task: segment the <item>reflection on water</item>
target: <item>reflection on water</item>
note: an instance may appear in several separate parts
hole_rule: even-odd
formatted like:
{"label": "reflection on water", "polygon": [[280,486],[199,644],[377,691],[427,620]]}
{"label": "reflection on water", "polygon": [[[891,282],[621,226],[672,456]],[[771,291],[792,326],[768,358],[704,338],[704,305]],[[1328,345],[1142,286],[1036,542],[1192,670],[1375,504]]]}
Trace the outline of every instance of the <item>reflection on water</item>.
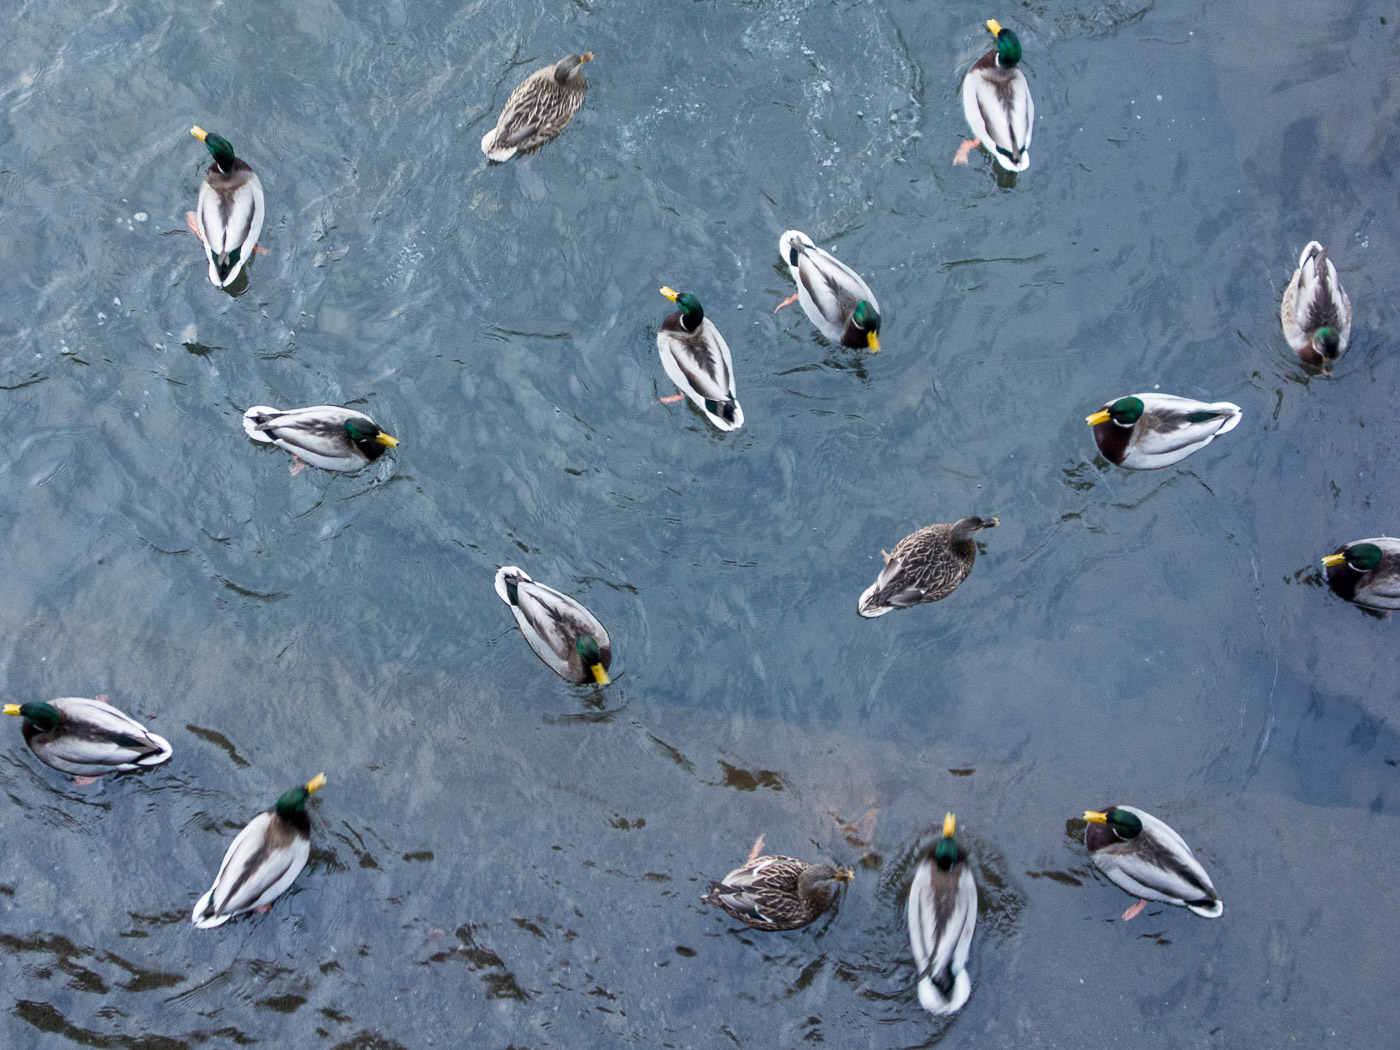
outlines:
{"label": "reflection on water", "polygon": [[[267,1044],[371,1050],[462,1042],[494,1046],[1076,1046],[1108,997],[1116,1037],[1137,1046],[1390,1045],[1397,917],[1373,906],[1377,873],[1395,869],[1394,624],[1360,614],[1325,590],[1316,559],[1343,539],[1394,530],[1393,307],[1397,100],[1387,88],[1393,23],[1375,0],[1336,12],[1287,0],[1264,47],[1248,43],[1255,12],[1237,1],[1032,4],[1002,13],[848,0],[751,0],[698,5],[485,3],[107,5],[65,2],[0,13],[0,246],[10,279],[0,283],[0,680],[6,702],[105,692],[174,745],[170,764],[80,789],[33,760],[14,725],[1,727],[0,1044],[141,1047]],[[1171,909],[1122,925],[1122,894],[1090,870],[1076,814],[1110,798],[1131,798],[1189,828],[1230,909],[1211,923]],[[972,1001],[946,1024],[917,1006],[903,906],[912,865],[949,808],[964,821],[981,891]],[[187,916],[231,834],[312,766],[337,786],[316,810],[308,869],[271,911],[201,934]],[[502,619],[491,576],[520,557],[606,615],[621,670],[607,690],[577,690],[549,675]],[[1082,414],[1116,391],[1159,389],[1243,406],[1247,425],[1182,468],[1130,473],[1099,458]],[[791,934],[741,933],[696,898],[761,833],[784,852],[852,864],[858,875],[821,923]],[[225,128],[256,162],[269,204],[264,246],[235,294],[219,295],[184,221],[206,166],[186,145],[194,122]],[[964,128],[957,89],[994,13],[1020,33],[1039,114],[1033,167],[1009,185],[984,153],[951,167]],[[1004,521],[970,578],[945,602],[867,623],[852,612],[890,540],[982,506]],[[749,421],[721,436],[688,407],[662,406],[655,288],[687,284],[723,323]],[[354,476],[288,475],[286,457],[251,446],[238,419],[251,403],[360,404],[402,441],[393,459]],[[830,347],[798,313],[771,310],[792,288],[774,245],[793,226],[856,260],[888,312],[879,356]],[[476,143],[519,70],[588,47],[590,98],[567,132],[534,157],[488,168]],[[1329,380],[1308,376],[1278,330],[1278,296],[1311,237],[1334,244],[1356,312],[1352,346]]]}

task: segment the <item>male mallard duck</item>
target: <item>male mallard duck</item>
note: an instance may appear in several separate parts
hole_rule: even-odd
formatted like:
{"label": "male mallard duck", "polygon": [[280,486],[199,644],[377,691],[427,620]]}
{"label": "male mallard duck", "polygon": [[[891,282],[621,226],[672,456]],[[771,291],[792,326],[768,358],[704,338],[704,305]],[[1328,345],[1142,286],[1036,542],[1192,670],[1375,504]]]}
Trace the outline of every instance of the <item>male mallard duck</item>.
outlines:
{"label": "male mallard duck", "polygon": [[195,905],[190,921],[203,930],[219,926],[235,915],[254,910],[266,911],[291,885],[305,866],[310,852],[310,821],[305,809],[309,797],[325,785],[326,777],[322,772],[302,787],[292,789],[280,796],[272,809],[260,813],[242,829],[226,852],[213,884]]}
{"label": "male mallard duck", "polygon": [[172,753],[169,742],[101,699],[66,697],[46,702],[4,705],[4,714],[21,716],[25,721],[22,730],[25,741],[37,758],[50,767],[75,776],[75,783],[82,787],[92,783],[105,774],[155,766],[168,760]]}
{"label": "male mallard duck", "polygon": [[662,287],[661,294],[676,303],[679,308],[665,319],[657,335],[658,348],[665,371],[682,393],[701,409],[712,424],[722,431],[731,431],[743,426],[744,416],[736,395],[731,355],[726,342],[713,323],[706,318],[702,306],[693,294]]}
{"label": "male mallard duck", "polygon": [[1351,308],[1349,299],[1340,284],[1335,267],[1320,244],[1312,240],[1303,251],[1296,270],[1283,296],[1281,307],[1281,322],[1287,342],[1307,365],[1320,366],[1324,374],[1330,374],[1333,364],[1347,347],[1351,325]]}
{"label": "male mallard duck", "polygon": [[1223,914],[1223,904],[1209,877],[1181,836],[1161,820],[1135,807],[1118,805],[1083,813],[1087,823],[1085,841],[1092,861],[1114,884],[1140,899],[1121,916],[1124,922],[1134,917],[1152,900],[1185,907],[1202,917],[1213,918]]}
{"label": "male mallard duck", "polygon": [[1093,426],[1096,443],[1104,457],[1116,464],[1130,469],[1149,469],[1170,465],[1203,448],[1216,437],[1237,427],[1242,415],[1239,406],[1226,402],[1206,403],[1171,395],[1141,393],[1119,398],[1104,405],[1101,410],[1086,417],[1086,422]]}
{"label": "male mallard duck", "polygon": [[556,137],[567,125],[583,105],[588,85],[580,67],[594,58],[592,51],[583,54],[566,56],[558,62],[535,71],[512,91],[494,127],[483,136],[480,147],[491,161],[504,162],[519,152],[531,152]]}
{"label": "male mallard duck", "polygon": [[700,898],[703,903],[716,905],[754,929],[771,932],[797,929],[814,921],[830,907],[838,884],[852,881],[855,873],[849,868],[838,868],[828,865],[813,865],[790,857],[768,855],[751,858],[745,865],[732,871]]}
{"label": "male mallard duck", "polygon": [[780,237],[780,252],[799,290],[777,307],[774,312],[798,300],[810,321],[829,339],[851,348],[869,348],[872,353],[880,351],[879,334],[881,319],[878,304],[871,290],[861,277],[834,256],[817,246],[802,231],[788,230]]}
{"label": "male mallard duck", "polygon": [[1384,612],[1400,609],[1400,540],[1387,537],[1375,537],[1352,542],[1322,559],[1328,585],[1339,597],[1373,611]]}
{"label": "male mallard duck", "polygon": [[953,524],[935,524],[920,529],[901,540],[890,554],[885,554],[886,562],[876,581],[862,593],[858,602],[858,613],[865,618],[875,618],[895,609],[909,608],[917,604],[941,600],[953,591],[969,574],[975,561],[976,549],[973,537],[978,530],[996,527],[999,523],[997,518],[966,517]]}
{"label": "male mallard duck", "polygon": [[976,884],[964,854],[954,841],[955,817],[950,813],[945,816],[942,837],[917,865],[909,895],[907,913],[912,947],[918,969],[918,993],[921,1005],[929,1012],[938,1015],[954,1014],[970,998],[971,984],[965,969],[976,924],[978,896]]}
{"label": "male mallard duck", "polygon": [[[297,459],[326,470],[339,471],[356,470],[376,460],[388,448],[395,448],[398,442],[363,413],[337,406],[322,405],[290,410],[281,410],[266,406],[253,406],[244,413],[243,426],[249,437],[258,443],[274,443],[292,454]],[[299,472],[301,466],[294,466],[293,473]]]}
{"label": "male mallard duck", "polygon": [[1028,149],[1033,135],[1034,105],[1025,76],[1019,67],[1021,48],[1016,32],[1001,27],[996,20],[989,20],[985,25],[996,39],[996,48],[986,53],[971,67],[962,84],[962,99],[966,120],[975,137],[962,143],[954,159],[954,165],[966,164],[970,152],[980,144],[988,148],[996,162],[1008,171],[1021,172],[1029,167]]}
{"label": "male mallard duck", "polygon": [[200,188],[195,215],[195,231],[202,240],[209,265],[208,276],[211,283],[220,288],[228,287],[237,277],[255,250],[264,221],[264,194],[259,178],[247,163],[236,157],[230,143],[219,135],[206,132],[197,126],[190,129],[193,135],[206,144],[213,161]]}
{"label": "male mallard duck", "polygon": [[515,565],[499,568],[495,578],[495,591],[510,608],[522,634],[538,657],[563,678],[577,684],[591,682],[606,686],[610,681],[608,671],[612,656],[608,632],[594,615],[574,598],[537,582]]}

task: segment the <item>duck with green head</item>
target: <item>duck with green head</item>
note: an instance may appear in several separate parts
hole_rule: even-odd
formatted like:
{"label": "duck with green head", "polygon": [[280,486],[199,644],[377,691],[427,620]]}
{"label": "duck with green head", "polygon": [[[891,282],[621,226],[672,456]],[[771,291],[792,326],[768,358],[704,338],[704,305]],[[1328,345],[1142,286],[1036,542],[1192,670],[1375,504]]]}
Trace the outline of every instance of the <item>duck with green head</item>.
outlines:
{"label": "duck with green head", "polygon": [[1180,834],[1161,820],[1135,807],[1118,805],[1083,813],[1086,824],[1085,842],[1092,861],[1115,885],[1140,899],[1121,916],[1124,921],[1131,920],[1152,900],[1187,908],[1201,917],[1214,918],[1223,913],[1223,903],[1210,878]]}
{"label": "duck with green head", "polygon": [[780,238],[780,253],[798,287],[793,296],[778,305],[774,313],[794,301],[799,301],[808,318],[828,339],[850,348],[868,349],[873,353],[880,351],[879,333],[882,321],[878,303],[866,282],[853,270],[830,253],[816,246],[806,234],[796,230],[787,230]]}
{"label": "duck with green head", "polygon": [[1281,321],[1286,340],[1302,361],[1330,376],[1334,363],[1347,348],[1352,320],[1350,300],[1340,284],[1335,266],[1327,256],[1327,249],[1313,240],[1303,250],[1296,270],[1283,296],[1281,304]]}
{"label": "duck with green head", "polygon": [[362,412],[338,406],[321,405],[283,411],[267,406],[253,406],[244,413],[243,426],[248,436],[257,443],[276,445],[293,454],[296,461],[292,469],[293,475],[301,471],[303,462],[323,469],[340,472],[357,470],[378,459],[387,449],[396,448],[398,441]]}
{"label": "duck with green head", "polygon": [[1384,536],[1364,539],[1347,544],[1322,559],[1327,582],[1332,591],[1340,597],[1373,612],[1387,613],[1400,608],[1400,540]]}
{"label": "duck with green head", "polygon": [[190,132],[206,145],[213,159],[201,186],[190,224],[203,243],[208,261],[208,278],[218,288],[226,288],[235,281],[254,252],[264,223],[265,211],[263,189],[259,178],[247,163],[235,156],[232,145],[225,138],[194,126]]}
{"label": "duck with green head", "polygon": [[521,152],[531,152],[556,137],[569,123],[583,105],[589,87],[581,67],[593,59],[593,52],[568,56],[533,73],[513,90],[495,124],[481,139],[481,149],[492,162],[503,162]]}
{"label": "duck with green head", "polygon": [[823,864],[815,865],[790,857],[778,855],[757,855],[764,839],[760,836],[747,862],[718,881],[700,898],[703,903],[716,906],[753,929],[770,932],[798,929],[813,922],[829,909],[841,884],[853,881],[853,869]]}
{"label": "duck with green head", "polygon": [[1087,417],[1100,452],[1111,462],[1130,469],[1153,469],[1175,463],[1208,445],[1216,437],[1235,429],[1243,415],[1239,406],[1227,402],[1207,403],[1171,395],[1152,393],[1140,393],[1115,399]]}
{"label": "duck with green head", "polygon": [[676,303],[678,309],[664,320],[657,334],[658,350],[666,373],[686,397],[721,431],[731,431],[743,426],[744,416],[736,395],[732,359],[727,344],[715,325],[707,317],[698,299],[692,294],[663,287],[660,294]]}
{"label": "duck with green head", "polygon": [[921,1005],[936,1016],[954,1013],[968,1001],[972,987],[966,968],[977,920],[978,892],[964,852],[955,839],[956,817],[950,812],[944,818],[942,837],[925,855],[916,868],[909,894],[907,913],[912,948],[918,970],[917,985]]}
{"label": "duck with green head", "polygon": [[294,788],[282,794],[272,808],[259,814],[243,828],[227,850],[212,886],[196,903],[190,920],[199,928],[206,929],[221,925],[235,915],[255,910],[263,913],[291,886],[306,864],[310,850],[310,822],[305,807],[310,797],[326,784],[326,777],[322,772],[302,787]]}
{"label": "duck with green head", "polygon": [[45,702],[3,705],[4,714],[23,717],[23,735],[26,743],[39,760],[50,767],[74,775],[77,786],[86,786],[106,774],[152,767],[168,760],[173,752],[166,739],[148,730],[134,719],[112,706],[103,697],[91,698],[64,697]]}
{"label": "duck with green head", "polygon": [[498,570],[495,579],[495,591],[509,607],[521,632],[536,655],[560,676],[573,683],[607,685],[610,681],[609,672],[612,656],[608,632],[594,614],[575,599],[536,581],[517,566],[504,566]]}
{"label": "duck with green head", "polygon": [[971,68],[961,84],[965,118],[975,137],[960,144],[953,165],[966,164],[971,151],[980,144],[986,147],[1001,167],[1012,172],[1025,171],[1029,166],[1029,148],[1034,128],[1034,105],[1025,76],[1020,68],[1021,48],[1017,34],[991,19],[985,25],[995,38],[996,48],[985,53]]}

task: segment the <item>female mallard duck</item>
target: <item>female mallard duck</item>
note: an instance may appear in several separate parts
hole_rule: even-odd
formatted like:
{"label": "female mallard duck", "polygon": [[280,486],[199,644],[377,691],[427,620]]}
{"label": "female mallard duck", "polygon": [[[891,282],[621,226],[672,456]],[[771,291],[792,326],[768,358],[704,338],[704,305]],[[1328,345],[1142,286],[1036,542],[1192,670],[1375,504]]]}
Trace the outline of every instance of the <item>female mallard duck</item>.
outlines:
{"label": "female mallard duck", "polygon": [[1340,597],[1372,611],[1387,612],[1400,609],[1400,540],[1387,537],[1375,537],[1349,543],[1322,559],[1328,586]]}
{"label": "female mallard duck", "polygon": [[769,855],[752,858],[745,865],[732,871],[700,898],[703,903],[716,905],[752,928],[763,931],[782,931],[800,928],[814,921],[830,907],[839,883],[850,882],[854,877],[853,870],[825,865],[813,865],[790,857]]}
{"label": "female mallard duck", "polygon": [[731,431],[743,426],[744,416],[736,395],[731,355],[726,342],[713,323],[706,318],[702,306],[694,295],[663,287],[660,294],[676,303],[679,308],[665,319],[657,335],[658,348],[665,371],[678,388],[702,411],[713,425],[722,431]]}
{"label": "female mallard duck", "polygon": [[230,143],[219,135],[206,132],[197,126],[190,129],[193,135],[206,144],[213,161],[200,188],[193,227],[203,243],[209,265],[208,276],[211,283],[220,288],[228,287],[236,279],[255,250],[264,221],[264,194],[259,178],[247,163],[236,157]]}
{"label": "female mallard duck", "polygon": [[1161,820],[1135,807],[1118,805],[1108,807],[1102,811],[1085,811],[1084,818],[1087,823],[1085,840],[1092,862],[1117,886],[1140,899],[1121,916],[1124,921],[1132,919],[1152,900],[1186,907],[1199,916],[1213,918],[1223,914],[1223,904],[1209,877],[1181,836]]}
{"label": "female mallard duck", "polygon": [[1333,364],[1347,347],[1352,319],[1349,299],[1340,284],[1334,264],[1328,259],[1326,249],[1313,240],[1302,252],[1298,266],[1283,296],[1281,307],[1281,322],[1287,342],[1306,364],[1319,367],[1330,376]]}
{"label": "female mallard duck", "polygon": [[574,598],[537,582],[515,565],[499,568],[495,578],[495,591],[510,608],[522,634],[538,657],[563,678],[577,684],[591,682],[606,686],[610,681],[608,672],[612,656],[608,632],[594,615]]}
{"label": "female mallard duck", "polygon": [[530,152],[553,139],[565,128],[582,106],[588,89],[581,67],[594,58],[592,51],[566,57],[533,73],[512,91],[495,125],[481,140],[481,148],[491,161],[504,162],[519,152]]}
{"label": "female mallard duck", "polygon": [[373,462],[388,448],[395,448],[398,442],[363,413],[337,406],[322,405],[290,410],[281,410],[266,406],[253,406],[244,413],[243,426],[249,437],[258,443],[273,443],[293,454],[298,461],[291,473],[300,472],[302,461],[330,471],[353,471]]}
{"label": "female mallard duck", "polygon": [[996,20],[989,20],[985,25],[996,39],[996,48],[986,53],[971,67],[962,84],[962,98],[966,120],[975,137],[962,143],[954,158],[954,165],[967,163],[970,152],[980,144],[988,148],[996,162],[1009,172],[1025,171],[1029,165],[1028,149],[1033,135],[1034,105],[1025,76],[1019,67],[1021,48],[1016,32],[1001,27]]}
{"label": "female mallard duck", "polygon": [[23,734],[26,743],[39,760],[52,768],[74,775],[76,785],[84,786],[92,783],[105,774],[155,766],[168,760],[172,753],[169,742],[100,698],[64,697],[44,703],[5,704],[3,710],[6,715],[18,715],[24,719]]}
{"label": "female mallard duck", "polygon": [[890,554],[885,554],[885,564],[876,581],[862,593],[858,602],[858,612],[862,617],[875,618],[895,609],[909,608],[917,604],[941,600],[953,591],[970,573],[976,558],[975,532],[999,525],[998,518],[967,517],[953,524],[935,524],[920,529],[901,540]]}
{"label": "female mallard duck", "polygon": [[310,821],[305,809],[309,797],[325,785],[326,777],[322,772],[302,787],[292,789],[280,796],[272,809],[259,814],[241,830],[226,852],[213,884],[195,905],[190,921],[203,930],[219,926],[235,915],[254,910],[264,911],[291,886],[306,864],[310,851]]}
{"label": "female mallard duck", "polygon": [[942,838],[922,859],[916,869],[910,891],[907,912],[912,947],[918,969],[918,993],[921,1005],[935,1015],[951,1014],[961,1008],[970,997],[971,983],[965,969],[977,919],[978,889],[964,854],[954,840],[955,816],[950,813],[945,815]]}
{"label": "female mallard duck", "polygon": [[1141,393],[1116,399],[1085,419],[1093,427],[1095,440],[1103,456],[1115,464],[1132,469],[1150,469],[1170,465],[1205,447],[1216,437],[1237,427],[1242,415],[1239,406],[1226,402],[1206,403],[1171,395]]}
{"label": "female mallard duck", "polygon": [[810,321],[828,338],[850,348],[868,348],[872,353],[880,351],[879,334],[881,319],[878,304],[871,290],[861,277],[834,256],[817,246],[802,231],[788,230],[780,237],[780,252],[797,286],[797,292],[778,306],[774,312],[798,300]]}

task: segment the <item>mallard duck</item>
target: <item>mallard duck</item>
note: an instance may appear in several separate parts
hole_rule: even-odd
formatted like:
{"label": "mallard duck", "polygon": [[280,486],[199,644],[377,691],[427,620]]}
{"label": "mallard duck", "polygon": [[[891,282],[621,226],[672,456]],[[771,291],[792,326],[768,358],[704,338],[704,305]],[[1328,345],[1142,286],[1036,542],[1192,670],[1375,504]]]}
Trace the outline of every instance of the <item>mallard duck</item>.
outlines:
{"label": "mallard duck", "polygon": [[148,730],[132,718],[100,698],[65,697],[46,702],[3,705],[4,714],[21,716],[24,720],[22,731],[25,741],[37,758],[50,767],[75,776],[75,783],[82,787],[109,773],[129,771],[161,764],[171,758],[172,750],[166,739]]}
{"label": "mallard duck", "polygon": [[918,969],[918,994],[921,1005],[929,1012],[938,1015],[954,1014],[970,998],[971,984],[965,969],[977,919],[978,892],[967,858],[954,839],[956,823],[954,814],[945,814],[942,838],[926,854],[916,868],[908,899],[907,913],[912,947]]}
{"label": "mallard duck", "polygon": [[1029,167],[1028,149],[1032,138],[1034,122],[1034,105],[1026,78],[1018,65],[1021,59],[1021,47],[1015,31],[1001,27],[996,20],[989,20],[985,25],[996,39],[996,48],[986,53],[971,67],[962,84],[962,99],[966,120],[975,138],[962,143],[954,159],[954,165],[966,164],[970,152],[980,144],[988,149],[997,163],[1008,171],[1021,172]]}
{"label": "mallard duck", "polygon": [[973,537],[977,531],[996,527],[999,523],[997,518],[966,517],[953,524],[935,524],[920,529],[901,540],[890,554],[885,554],[885,564],[875,582],[861,594],[857,611],[862,617],[875,618],[892,610],[940,600],[952,592],[969,574],[975,561],[976,547]]}
{"label": "mallard duck", "polygon": [[1283,296],[1281,306],[1281,322],[1287,342],[1306,364],[1319,367],[1330,376],[1333,364],[1347,347],[1352,319],[1349,299],[1340,284],[1335,266],[1327,256],[1327,250],[1313,240],[1303,250],[1296,270]]}
{"label": "mallard duck", "polygon": [[213,159],[199,191],[195,216],[195,231],[202,240],[209,265],[208,276],[211,283],[222,289],[232,284],[254,252],[264,221],[265,206],[261,180],[247,163],[236,157],[230,143],[219,135],[207,132],[196,126],[190,132],[206,145]]}
{"label": "mallard duck", "polygon": [[1400,609],[1400,540],[1387,537],[1374,537],[1349,543],[1322,559],[1328,585],[1339,597],[1373,611],[1384,612]]}
{"label": "mallard duck", "polygon": [[[322,405],[290,410],[281,410],[266,406],[252,406],[243,415],[243,428],[254,442],[276,444],[301,461],[330,471],[354,471],[374,461],[388,448],[397,448],[397,440],[385,432],[364,413],[337,406]],[[301,470],[298,466],[293,468],[293,474]]]}
{"label": "mallard duck", "polygon": [[1094,437],[1102,455],[1113,463],[1131,469],[1150,469],[1170,465],[1205,447],[1216,437],[1237,427],[1242,415],[1239,406],[1226,402],[1206,403],[1176,396],[1152,393],[1140,393],[1119,398],[1104,405],[1102,409],[1086,417],[1086,422],[1094,427]]}
{"label": "mallard duck", "polygon": [[751,858],[745,865],[732,871],[700,898],[703,903],[719,906],[731,916],[758,930],[771,932],[796,929],[807,925],[819,917],[830,907],[839,884],[852,881],[855,873],[849,868],[838,868],[828,865],[814,865],[786,856],[766,855]]}
{"label": "mallard duck", "polygon": [[871,290],[861,277],[834,256],[817,246],[802,231],[788,230],[780,237],[780,254],[789,267],[798,292],[778,306],[774,312],[798,300],[810,321],[829,339],[851,348],[868,348],[872,353],[880,351],[879,333],[881,320],[878,304]]}
{"label": "mallard duck", "polygon": [[608,632],[594,615],[574,598],[535,581],[517,566],[504,566],[498,570],[495,579],[496,592],[512,611],[521,632],[536,655],[560,676],[577,684],[591,682],[606,686],[610,681],[608,671],[612,656]]}
{"label": "mallard duck", "polygon": [[1223,904],[1209,877],[1181,836],[1161,820],[1135,807],[1118,805],[1083,813],[1087,823],[1085,841],[1092,861],[1114,884],[1140,899],[1121,916],[1124,922],[1134,917],[1152,900],[1186,907],[1199,916],[1213,918],[1223,914]]}
{"label": "mallard duck", "polygon": [[731,355],[726,342],[713,323],[706,318],[701,304],[694,295],[663,287],[660,294],[676,303],[679,308],[665,319],[657,335],[658,348],[665,371],[678,388],[703,412],[713,425],[722,431],[731,431],[743,426],[744,416],[736,395]]}
{"label": "mallard duck", "polygon": [[308,798],[327,783],[323,772],[301,787],[291,789],[280,796],[272,808],[259,814],[242,829],[226,852],[213,884],[195,905],[190,921],[205,930],[221,925],[235,915],[254,910],[266,911],[291,885],[305,866],[310,852],[310,821],[305,809]]}
{"label": "mallard duck", "polygon": [[565,128],[582,106],[588,89],[581,67],[594,58],[592,51],[581,54],[567,56],[556,63],[535,71],[512,91],[494,127],[483,136],[480,147],[491,161],[504,162],[519,152],[530,152],[553,139]]}

